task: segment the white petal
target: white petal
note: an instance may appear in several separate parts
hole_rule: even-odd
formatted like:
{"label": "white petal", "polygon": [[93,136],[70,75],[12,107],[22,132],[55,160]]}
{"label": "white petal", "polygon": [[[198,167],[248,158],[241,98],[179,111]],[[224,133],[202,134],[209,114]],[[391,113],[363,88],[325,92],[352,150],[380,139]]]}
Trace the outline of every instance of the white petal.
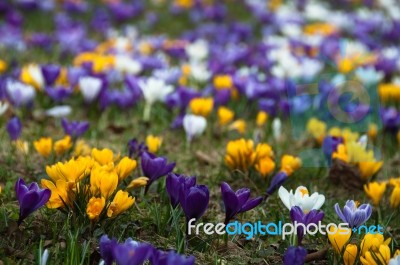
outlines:
{"label": "white petal", "polygon": [[291,197],[288,191],[282,186],[281,186],[278,191],[278,194],[284,205],[290,210],[291,208],[290,197]]}

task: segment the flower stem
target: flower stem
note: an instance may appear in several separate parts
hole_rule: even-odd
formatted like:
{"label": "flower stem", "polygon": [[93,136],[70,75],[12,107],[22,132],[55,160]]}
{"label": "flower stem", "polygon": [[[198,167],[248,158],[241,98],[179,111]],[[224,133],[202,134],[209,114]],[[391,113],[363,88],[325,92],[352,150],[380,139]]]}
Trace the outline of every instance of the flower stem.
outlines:
{"label": "flower stem", "polygon": [[144,109],[143,116],[143,120],[146,122],[150,120],[150,117],[152,104],[146,103]]}

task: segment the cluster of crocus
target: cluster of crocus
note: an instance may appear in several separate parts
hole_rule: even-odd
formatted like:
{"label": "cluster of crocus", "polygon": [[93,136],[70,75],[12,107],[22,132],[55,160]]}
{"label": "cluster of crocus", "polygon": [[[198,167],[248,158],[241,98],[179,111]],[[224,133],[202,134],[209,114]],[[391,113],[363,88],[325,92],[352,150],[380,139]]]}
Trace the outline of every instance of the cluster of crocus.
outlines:
{"label": "cluster of crocus", "polygon": [[154,265],[194,265],[195,261],[194,256],[185,257],[173,251],[166,251],[160,250],[149,244],[135,241],[129,238],[123,243],[118,243],[117,239],[109,239],[108,235],[103,235],[100,240],[100,253],[105,265],[110,265],[115,263],[119,265],[128,264],[135,264],[139,265],[148,263]]}
{"label": "cluster of crocus", "polygon": [[46,166],[46,171],[51,180],[41,179],[42,186],[51,190],[51,196],[47,204],[47,208],[66,208],[72,210],[78,205],[85,205],[87,217],[91,220],[96,221],[105,216],[111,218],[115,217],[129,209],[135,203],[135,198],[131,196],[129,192],[123,189],[128,189],[147,185],[148,179],[143,177],[131,180],[128,186],[124,185],[125,182],[137,166],[137,161],[124,156],[119,160],[119,155],[115,156],[113,152],[109,149],[105,149],[99,150],[94,148],[90,156],[82,156],[73,158],[66,162],[58,162],[51,166]]}
{"label": "cluster of crocus", "polygon": [[369,182],[370,183],[364,185],[364,190],[366,194],[371,200],[373,205],[378,207],[388,186],[392,186],[392,189],[391,194],[389,200],[390,207],[394,209],[398,208],[400,205],[400,183],[399,178],[393,178],[388,181],[383,181],[377,182],[379,181]]}

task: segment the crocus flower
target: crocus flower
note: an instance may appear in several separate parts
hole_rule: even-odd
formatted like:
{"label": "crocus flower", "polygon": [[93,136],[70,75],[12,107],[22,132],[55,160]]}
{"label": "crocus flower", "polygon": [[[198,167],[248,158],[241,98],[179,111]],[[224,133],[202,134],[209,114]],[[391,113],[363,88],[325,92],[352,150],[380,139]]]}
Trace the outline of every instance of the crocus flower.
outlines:
{"label": "crocus flower", "polygon": [[196,178],[195,176],[187,177],[183,175],[179,175],[174,173],[169,173],[166,179],[166,189],[168,193],[172,207],[174,208],[178,206],[179,202],[179,196],[184,193],[184,190],[188,189],[196,184]]}
{"label": "crocus flower", "polygon": [[283,260],[284,265],[302,265],[305,263],[305,259],[307,254],[307,250],[304,248],[300,246],[294,247],[295,246],[290,246],[285,253]]}
{"label": "crocus flower", "polygon": [[209,190],[207,186],[203,185],[195,185],[185,189],[179,198],[179,202],[185,214],[187,223],[193,218],[197,220],[203,216],[208,206],[209,200]]}
{"label": "crocus flower", "polygon": [[66,105],[62,105],[60,106],[56,106],[46,110],[45,112],[47,116],[53,117],[56,118],[60,118],[68,116],[72,112],[72,108],[70,106]]}
{"label": "crocus flower", "polygon": [[102,80],[98,78],[89,76],[79,77],[79,87],[84,99],[87,103],[91,103],[99,94],[101,90],[102,86]]}
{"label": "crocus flower", "polygon": [[33,142],[34,146],[34,147],[38,153],[42,156],[46,158],[47,157],[51,154],[52,150],[53,143],[52,138],[48,137],[43,137],[38,140]]}
{"label": "crocus flower", "polygon": [[272,127],[273,135],[275,139],[279,139],[281,136],[281,126],[282,128],[281,122],[279,118],[275,118],[272,123]]}
{"label": "crocus flower", "polygon": [[111,264],[112,264],[115,259],[114,256],[113,252],[116,245],[117,246],[118,245],[118,241],[115,239],[111,239],[111,241],[107,235],[103,235],[100,240],[99,245],[100,250],[100,254],[106,265]]}
{"label": "crocus flower", "polygon": [[344,265],[354,265],[358,253],[358,249],[357,245],[353,244],[348,244],[345,249],[343,256],[343,259]]}
{"label": "crocus flower", "polygon": [[21,106],[25,106],[31,103],[33,100],[36,94],[35,89],[31,86],[18,81],[8,80],[7,79],[6,85],[6,89],[7,95],[10,100],[12,104],[18,107]]}
{"label": "crocus flower", "polygon": [[331,164],[332,154],[336,151],[339,144],[343,144],[343,138],[340,137],[328,136],[326,137],[325,137],[322,144],[322,148],[326,158],[328,161],[329,165]]}
{"label": "crocus flower", "polygon": [[400,265],[400,255],[396,255],[398,256],[392,258],[391,260],[390,258],[388,265]]}
{"label": "crocus flower", "polygon": [[282,186],[284,182],[288,179],[288,175],[284,172],[278,172],[272,179],[272,180],[269,187],[266,192],[266,195],[267,197],[273,194],[276,190]]}
{"label": "crocus flower", "polygon": [[250,189],[246,188],[242,188],[234,192],[229,185],[225,181],[221,185],[221,191],[226,213],[225,224],[226,224],[239,213],[245,212],[250,210],[258,206],[262,202],[263,198],[261,197],[250,199]]}
{"label": "crocus flower", "polygon": [[386,183],[382,182],[382,183],[375,182],[371,182],[369,183],[364,185],[364,190],[368,197],[372,200],[372,204],[375,206],[378,206],[381,199],[386,189]]}
{"label": "crocus flower", "polygon": [[51,85],[55,82],[59,75],[61,71],[61,67],[59,65],[49,64],[47,65],[42,65],[41,68],[42,73],[45,81],[46,85]]}
{"label": "crocus flower", "polygon": [[71,136],[73,138],[77,138],[84,134],[89,128],[89,122],[85,121],[79,122],[81,121],[73,121],[69,122],[67,119],[63,118],[61,121],[62,126],[64,130],[64,133]]}
{"label": "crocus flower", "polygon": [[10,105],[6,102],[4,102],[0,101],[0,116],[2,116],[7,110],[9,106]]}
{"label": "crocus flower", "polygon": [[128,146],[129,156],[132,157],[136,157],[141,156],[143,152],[147,152],[148,150],[148,148],[145,143],[140,143],[136,140],[138,139],[132,139],[128,142]]}
{"label": "crocus flower", "polygon": [[205,118],[201,116],[198,116],[190,114],[186,114],[183,119],[183,126],[185,130],[187,138],[187,141],[190,142],[193,138],[194,137],[202,134],[206,128],[207,124],[207,122]]}
{"label": "crocus flower", "polygon": [[152,256],[150,258],[150,264],[159,265],[194,265],[195,263],[195,257],[193,256],[186,257],[177,253],[174,251],[169,251],[167,252],[155,249],[154,248]]}
{"label": "crocus flower", "polygon": [[153,182],[158,179],[166,175],[171,172],[174,168],[175,167],[175,163],[173,163],[167,164],[167,158],[163,157],[156,157],[156,156],[152,154],[147,152],[143,152],[141,156],[141,166],[143,174],[145,177],[149,178],[149,181],[146,188],[147,190]]}
{"label": "crocus flower", "polygon": [[367,221],[370,217],[372,213],[372,207],[368,204],[363,204],[358,207],[355,201],[353,200],[348,200],[345,205],[342,212],[338,203],[335,204],[335,209],[336,213],[343,222],[348,223],[350,228],[356,228],[360,226]]}
{"label": "crocus flower", "polygon": [[17,117],[12,117],[8,122],[6,128],[7,126],[7,131],[11,140],[14,141],[15,141],[19,138],[22,131],[22,124],[19,118]]}
{"label": "crocus flower", "polygon": [[317,210],[321,208],[325,201],[325,196],[316,192],[310,196],[307,188],[303,186],[299,186],[293,195],[293,190],[290,190],[290,194],[283,186],[278,190],[279,196],[286,207],[290,210],[295,206],[299,206],[303,211],[307,212],[313,210]]}
{"label": "crocus flower", "polygon": [[349,240],[351,236],[351,229],[349,228],[337,228],[332,226],[330,227],[330,231],[328,234],[328,238],[332,246],[336,252],[336,253],[340,255],[341,254],[344,247]]}
{"label": "crocus flower", "polygon": [[129,197],[129,193],[125,191],[119,190],[115,195],[113,199],[113,200],[108,207],[107,212],[107,216],[111,218],[116,216],[124,212],[132,206],[135,202],[135,198],[130,196]]}
{"label": "crocus flower", "polygon": [[16,197],[17,197],[20,207],[18,225],[20,225],[23,220],[32,213],[47,203],[51,195],[51,191],[48,189],[40,189],[36,182],[31,183],[28,187],[22,178],[19,178],[16,183],[15,186]]}
{"label": "crocus flower", "polygon": [[148,135],[146,138],[146,144],[148,148],[150,153],[156,153],[160,147],[162,143],[162,137],[152,136],[154,135]]}
{"label": "crocus flower", "polygon": [[[321,211],[316,210],[312,210],[306,213],[298,206],[294,206],[290,211],[290,213],[291,219],[293,223],[296,222],[299,224],[304,224],[307,228],[307,225],[312,224],[316,224],[324,218],[324,213]],[[301,244],[304,234],[304,229],[302,226],[298,226],[297,229],[298,243]]]}

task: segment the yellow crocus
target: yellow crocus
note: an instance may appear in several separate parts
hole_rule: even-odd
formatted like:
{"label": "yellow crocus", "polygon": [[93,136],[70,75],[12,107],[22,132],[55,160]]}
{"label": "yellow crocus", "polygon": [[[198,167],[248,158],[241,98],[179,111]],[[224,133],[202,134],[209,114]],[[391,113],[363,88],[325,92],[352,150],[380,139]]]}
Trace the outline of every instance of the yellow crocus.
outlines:
{"label": "yellow crocus", "polygon": [[51,196],[49,200],[46,205],[47,207],[52,209],[65,207],[65,205],[70,205],[71,198],[70,197],[71,192],[70,191],[70,187],[67,183],[66,181],[60,179],[58,180],[54,183],[51,181],[42,178],[41,183],[42,187],[45,188],[49,189],[51,192]]}
{"label": "yellow crocus", "polygon": [[301,167],[302,163],[301,159],[300,158],[289,155],[284,155],[281,159],[281,172],[285,172],[287,175],[288,176],[292,175],[293,173]]}
{"label": "yellow crocus", "polygon": [[68,135],[63,138],[64,139],[59,140],[54,143],[54,151],[55,151],[57,155],[61,155],[70,150],[73,144],[70,136]]}
{"label": "yellow crocus", "polygon": [[256,170],[264,177],[270,174],[275,168],[275,162],[269,157],[265,157],[263,158],[258,160],[256,164],[255,165]]}
{"label": "yellow crocus", "polygon": [[29,152],[29,146],[27,141],[24,141],[19,139],[14,142],[15,144],[15,146],[18,152],[24,155],[27,155]]}
{"label": "yellow crocus", "polygon": [[114,161],[115,160],[113,151],[107,148],[100,150],[96,148],[93,148],[91,153],[94,160],[101,165],[106,165],[110,163],[113,163]]}
{"label": "yellow crocus", "polygon": [[259,111],[256,118],[256,124],[259,128],[260,127],[264,126],[267,121],[269,116],[267,112],[263,111]]}
{"label": "yellow crocus", "polygon": [[347,228],[339,228],[332,226],[330,226],[328,234],[328,238],[332,246],[336,252],[336,253],[340,255],[344,247],[349,240],[351,236],[351,229]]}
{"label": "yellow crocus", "polygon": [[91,165],[91,159],[81,158],[76,159],[72,159],[64,163],[58,162],[51,166],[46,166],[46,172],[50,178],[54,181],[61,180],[68,182],[75,183],[79,181],[85,177],[89,172]]}
{"label": "yellow crocus", "polygon": [[228,142],[226,149],[225,162],[227,166],[231,169],[238,169],[244,172],[247,172],[249,168],[253,165],[254,161],[254,157],[253,153],[254,143],[250,140],[246,140],[242,138],[242,139],[232,141]]}
{"label": "yellow crocus", "polygon": [[267,158],[272,158],[274,157],[274,153],[272,147],[269,145],[265,143],[261,143],[257,144],[255,151],[253,154],[253,155],[255,161],[260,159]]}
{"label": "yellow crocus", "polygon": [[220,106],[222,107],[219,107],[217,112],[218,116],[218,121],[219,125],[224,126],[233,120],[234,116],[234,112],[228,108],[226,107]]}
{"label": "yellow crocus", "polygon": [[146,177],[141,177],[137,178],[131,181],[127,188],[128,189],[133,189],[145,186],[147,185],[149,179]]}
{"label": "yellow crocus", "polygon": [[318,35],[327,36],[335,33],[338,31],[337,27],[333,25],[328,23],[323,23],[317,22],[315,23],[307,24],[303,29],[304,34],[309,35]]}
{"label": "yellow crocus", "polygon": [[233,81],[231,76],[229,75],[216,75],[213,80],[213,84],[216,89],[228,89],[233,88]]}
{"label": "yellow crocus", "polygon": [[0,59],[0,74],[6,71],[8,66],[7,67],[7,63],[3,60]]}
{"label": "yellow crocus", "polygon": [[363,161],[358,163],[358,167],[360,171],[362,179],[365,180],[367,180],[375,174],[380,170],[383,164],[383,161]]}
{"label": "yellow crocus", "polygon": [[146,138],[146,144],[148,148],[148,151],[152,153],[157,153],[157,152],[161,146],[163,140],[162,137],[152,136],[154,135],[148,135]]}
{"label": "yellow crocus", "polygon": [[375,265],[388,264],[391,257],[390,249],[387,245],[383,244],[382,245],[381,244],[377,250],[378,251],[367,251],[364,256],[360,256],[360,260],[363,265]]}
{"label": "yellow crocus", "polygon": [[348,57],[343,57],[345,58],[340,58],[337,63],[337,67],[340,73],[346,74],[352,71],[353,71],[356,66],[356,64],[352,59]]}
{"label": "yellow crocus", "polygon": [[107,216],[111,218],[116,216],[122,213],[128,209],[133,205],[135,201],[134,197],[129,196],[129,193],[125,191],[119,190],[114,197],[113,201],[112,201],[108,207],[107,214]]}
{"label": "yellow crocus", "polygon": [[235,130],[239,132],[240,134],[244,134],[246,130],[247,125],[245,121],[246,120],[240,119],[239,119],[235,121],[229,126],[230,131],[231,130]]}
{"label": "yellow crocus", "polygon": [[342,132],[340,128],[336,127],[333,127],[329,129],[328,134],[329,135],[335,137],[340,137],[342,136]]}
{"label": "yellow crocus", "polygon": [[118,185],[118,176],[116,172],[107,166],[96,166],[91,172],[90,178],[90,182],[92,190],[96,195],[96,191],[100,191],[101,196],[105,197],[107,199],[114,192]]}
{"label": "yellow crocus", "polygon": [[347,154],[345,145],[343,144],[339,144],[336,151],[332,155],[332,159],[337,159],[341,160],[345,162],[349,162],[349,159]]}
{"label": "yellow crocus", "polygon": [[381,233],[377,233],[371,234],[373,233],[367,233],[364,237],[361,243],[360,248],[361,252],[360,253],[361,256],[365,256],[365,253],[368,251],[378,251],[380,245],[389,245],[390,241],[391,243],[391,238],[388,238],[385,240],[383,235]]}
{"label": "yellow crocus", "polygon": [[371,182],[369,183],[364,185],[364,190],[368,197],[371,199],[374,206],[378,206],[381,199],[386,189],[386,183]]}
{"label": "yellow crocus", "polygon": [[103,210],[105,205],[105,201],[104,197],[99,198],[93,197],[89,200],[89,201],[86,208],[86,212],[90,220],[93,220],[98,218]]}
{"label": "yellow crocus", "polygon": [[75,147],[73,152],[73,156],[77,157],[82,156],[89,156],[91,153],[91,149],[90,147],[84,140],[80,139],[76,141]]}
{"label": "yellow crocus", "polygon": [[194,4],[194,0],[174,0],[174,4],[179,7],[184,9],[188,9],[192,8]]}
{"label": "yellow crocus", "polygon": [[208,117],[211,112],[213,108],[214,103],[213,98],[209,97],[210,98],[195,98],[190,101],[189,105],[190,109],[193,114],[205,117]]}
{"label": "yellow crocus", "polygon": [[34,147],[38,153],[42,156],[46,158],[50,155],[52,151],[52,147],[53,143],[52,138],[48,137],[43,137],[38,140],[33,142]]}
{"label": "yellow crocus", "polygon": [[36,89],[38,90],[42,89],[42,88],[44,84],[44,80],[40,66],[36,64],[30,64],[25,66],[21,69],[20,78],[21,81],[32,86]]}
{"label": "yellow crocus", "polygon": [[390,206],[393,208],[395,208],[399,207],[400,203],[400,186],[396,185],[393,190],[390,197]]}
{"label": "yellow crocus", "polygon": [[367,134],[369,138],[373,140],[376,139],[378,132],[378,126],[376,124],[372,123],[368,125],[368,129]]}
{"label": "yellow crocus", "polygon": [[307,130],[313,137],[317,142],[321,144],[325,136],[326,132],[326,124],[322,121],[319,120],[315,118],[312,118],[308,121],[307,126]]}
{"label": "yellow crocus", "polygon": [[123,157],[115,168],[115,170],[118,176],[119,180],[120,181],[124,179],[129,176],[132,172],[137,166],[137,161],[128,157]]}
{"label": "yellow crocus", "polygon": [[353,244],[348,244],[345,249],[345,251],[343,255],[343,261],[345,265],[352,265],[354,264],[358,253],[358,249],[357,245]]}

